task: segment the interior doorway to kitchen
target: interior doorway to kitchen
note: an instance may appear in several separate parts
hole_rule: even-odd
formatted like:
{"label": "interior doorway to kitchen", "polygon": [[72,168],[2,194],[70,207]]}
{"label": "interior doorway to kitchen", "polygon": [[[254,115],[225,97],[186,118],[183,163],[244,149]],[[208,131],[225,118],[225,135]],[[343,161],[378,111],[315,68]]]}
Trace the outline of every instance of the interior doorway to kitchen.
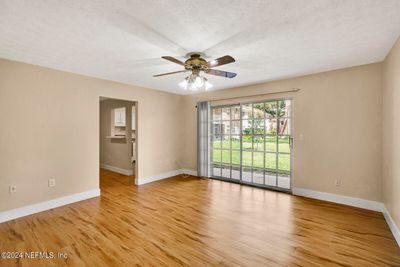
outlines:
{"label": "interior doorway to kitchen", "polygon": [[128,176],[132,176],[133,182],[137,172],[137,102],[125,100],[100,97],[100,167],[102,168]]}

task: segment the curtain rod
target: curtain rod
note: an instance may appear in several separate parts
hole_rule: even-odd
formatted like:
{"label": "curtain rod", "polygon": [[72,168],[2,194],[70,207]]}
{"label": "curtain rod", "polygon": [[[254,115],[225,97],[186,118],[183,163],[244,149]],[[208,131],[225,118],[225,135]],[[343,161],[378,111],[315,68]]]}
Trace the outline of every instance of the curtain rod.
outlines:
{"label": "curtain rod", "polygon": [[[293,88],[293,89],[282,91],[272,92],[260,94],[244,96],[232,97],[220,99],[218,99],[202,100],[203,101],[210,101],[208,102],[219,101],[235,99],[243,98],[254,97],[262,96],[274,94],[279,94],[283,93],[296,92],[300,91],[302,89],[297,88]],[[201,102],[200,100],[199,102]]]}

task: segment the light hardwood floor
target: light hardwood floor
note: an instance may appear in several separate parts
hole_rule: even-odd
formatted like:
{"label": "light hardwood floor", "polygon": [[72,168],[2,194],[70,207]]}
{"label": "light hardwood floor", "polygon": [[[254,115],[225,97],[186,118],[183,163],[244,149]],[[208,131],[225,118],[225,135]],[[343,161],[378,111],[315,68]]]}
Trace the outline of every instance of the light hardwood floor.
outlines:
{"label": "light hardwood floor", "polygon": [[0,224],[0,251],[47,251],[68,253],[68,259],[42,259],[0,260],[0,266],[53,266],[57,265],[82,266],[178,266],[182,265],[199,266],[211,265],[232,266],[400,266],[400,251],[383,217],[380,213],[290,195],[271,191],[219,181],[192,177],[184,178],[180,176],[137,187],[132,184],[132,178],[101,169],[101,197],[88,200]]}

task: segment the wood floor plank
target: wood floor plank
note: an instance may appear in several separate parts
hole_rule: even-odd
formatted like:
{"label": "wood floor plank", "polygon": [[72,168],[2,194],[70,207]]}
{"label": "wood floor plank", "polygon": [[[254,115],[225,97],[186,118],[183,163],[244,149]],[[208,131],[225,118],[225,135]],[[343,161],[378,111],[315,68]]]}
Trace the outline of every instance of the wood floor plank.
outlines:
{"label": "wood floor plank", "polygon": [[101,197],[83,201],[0,224],[0,251],[34,251],[67,253],[68,259],[0,259],[0,266],[185,266],[400,266],[400,251],[381,213],[250,187],[214,180],[179,176],[138,187],[133,185],[133,178],[101,169]]}

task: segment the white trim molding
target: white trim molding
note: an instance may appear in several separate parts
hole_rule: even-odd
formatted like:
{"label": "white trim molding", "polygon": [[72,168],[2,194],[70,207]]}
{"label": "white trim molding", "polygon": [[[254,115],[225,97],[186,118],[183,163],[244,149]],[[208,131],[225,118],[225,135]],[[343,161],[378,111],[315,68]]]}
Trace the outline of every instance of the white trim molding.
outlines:
{"label": "white trim molding", "polygon": [[[386,208],[383,203],[364,199],[346,196],[323,192],[300,188],[295,187],[293,190],[293,195],[301,196],[316,199],[327,201],[365,209],[380,212],[382,212],[389,227],[393,235],[399,246],[400,246],[400,233],[399,229],[392,218],[389,212]],[[188,169],[180,169],[172,171],[163,173],[145,178],[137,179],[136,182],[137,185],[141,185],[168,178],[182,174],[186,174],[194,176],[197,176],[197,171]]]}
{"label": "white trim molding", "polygon": [[152,176],[149,177],[136,179],[136,183],[137,185],[141,185],[164,179],[168,178],[182,174],[181,170],[179,169],[180,170],[176,170],[168,172],[167,172]]}
{"label": "white trim molding", "polygon": [[133,169],[125,169],[121,168],[106,164],[100,164],[100,168],[106,169],[114,172],[122,174],[128,176],[132,176],[133,174]]}
{"label": "white trim molding", "polygon": [[181,174],[186,174],[188,175],[197,176],[197,171],[195,170],[185,169],[181,169]]}
{"label": "white trim molding", "polygon": [[317,191],[301,188],[293,188],[293,193],[294,195],[307,197],[322,200],[337,203],[351,206],[366,209],[375,211],[382,212],[383,203],[380,202],[351,197],[340,195],[329,193]]}
{"label": "white trim molding", "polygon": [[136,179],[135,180],[136,185],[141,185],[168,178],[183,174],[187,174],[195,176],[197,175],[197,171],[186,169],[180,169],[172,171],[171,171],[148,177]]}
{"label": "white trim molding", "polygon": [[395,222],[391,216],[390,213],[384,205],[383,204],[382,211],[382,212],[389,227],[396,241],[400,248],[400,231]]}
{"label": "white trim molding", "polygon": [[15,219],[29,215],[44,211],[69,204],[80,201],[100,196],[100,188],[91,190],[71,195],[54,199],[47,201],[34,204],[14,209],[6,211],[0,212],[0,223]]}
{"label": "white trim molding", "polygon": [[330,193],[315,191],[307,189],[301,188],[293,188],[293,195],[301,196],[316,199],[342,204],[355,207],[366,209],[374,211],[382,212],[387,223],[397,243],[400,248],[400,231],[384,204],[380,202],[351,197],[334,194]]}

